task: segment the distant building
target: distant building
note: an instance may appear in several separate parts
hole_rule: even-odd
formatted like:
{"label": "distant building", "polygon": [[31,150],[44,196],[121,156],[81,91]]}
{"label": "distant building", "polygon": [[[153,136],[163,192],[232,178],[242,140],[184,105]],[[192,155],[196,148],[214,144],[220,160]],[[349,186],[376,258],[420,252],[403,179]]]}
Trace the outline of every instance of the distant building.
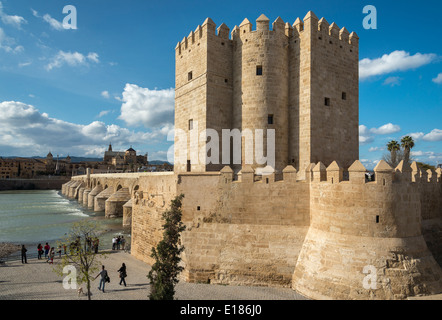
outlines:
{"label": "distant building", "polygon": [[46,173],[46,165],[44,161],[38,159],[26,158],[12,158],[8,159],[0,158],[0,179],[16,179],[20,178],[23,179],[29,179],[33,178],[38,175]]}
{"label": "distant building", "polygon": [[104,154],[103,164],[108,166],[109,170],[116,171],[135,171],[137,168],[148,164],[148,157],[147,153],[144,155],[137,155],[136,151],[131,147],[125,151],[113,151],[111,143],[108,149]]}
{"label": "distant building", "polygon": [[46,157],[44,161],[46,166],[45,170],[47,175],[48,174],[54,174],[56,175],[61,174],[65,174],[70,175],[71,173],[71,158],[69,155],[64,159],[59,159],[58,154],[56,159],[55,160],[51,152],[49,152]]}

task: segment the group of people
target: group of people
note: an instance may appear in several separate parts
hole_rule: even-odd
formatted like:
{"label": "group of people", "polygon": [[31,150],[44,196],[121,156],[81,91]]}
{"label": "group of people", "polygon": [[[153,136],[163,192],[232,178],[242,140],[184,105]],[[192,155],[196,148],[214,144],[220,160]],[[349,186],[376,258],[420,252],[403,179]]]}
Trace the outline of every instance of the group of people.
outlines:
{"label": "group of people", "polygon": [[[101,270],[95,278],[94,280],[101,276],[99,284],[98,289],[104,293],[105,285],[106,283],[110,282],[110,278],[109,278],[107,270],[106,270],[104,265],[103,265]],[[122,265],[119,270],[116,271],[119,273],[120,280],[119,285],[125,284],[124,285],[126,288],[126,283],[125,279],[127,276],[126,267],[125,263],[122,263]]]}
{"label": "group of people", "polygon": [[123,236],[112,237],[112,250],[120,250],[120,249],[124,250],[126,241]]}
{"label": "group of people", "polygon": [[[41,260],[43,255],[43,252],[47,263],[48,262],[51,264],[53,264],[53,260],[55,256],[55,247],[51,247],[46,241],[45,246],[43,246],[40,244],[39,243],[37,247],[38,259]],[[62,253],[62,248],[60,247],[58,247],[57,252],[59,255],[60,258]],[[64,252],[66,255],[66,246],[64,246]]]}

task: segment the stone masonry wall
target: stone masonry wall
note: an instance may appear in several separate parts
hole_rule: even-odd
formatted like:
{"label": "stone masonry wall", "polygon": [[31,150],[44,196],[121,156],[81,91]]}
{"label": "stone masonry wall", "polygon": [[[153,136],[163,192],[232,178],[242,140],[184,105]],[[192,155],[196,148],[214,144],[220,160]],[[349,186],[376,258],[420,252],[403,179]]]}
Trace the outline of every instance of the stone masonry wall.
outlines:
{"label": "stone masonry wall", "polygon": [[[293,275],[293,288],[302,294],[315,299],[333,298],[338,299],[401,299],[414,295],[439,293],[442,289],[442,271],[429,250],[422,235],[420,194],[416,185],[409,180],[402,180],[402,173],[398,172],[393,176],[393,170],[382,160],[375,169],[376,181],[365,183],[363,166],[358,161],[349,168],[350,182],[338,178],[331,182],[330,177],[334,174],[318,163],[313,169],[313,180],[310,185],[311,223]],[[364,287],[364,279],[367,275],[363,269],[368,267],[374,267],[377,277],[373,287]]]}

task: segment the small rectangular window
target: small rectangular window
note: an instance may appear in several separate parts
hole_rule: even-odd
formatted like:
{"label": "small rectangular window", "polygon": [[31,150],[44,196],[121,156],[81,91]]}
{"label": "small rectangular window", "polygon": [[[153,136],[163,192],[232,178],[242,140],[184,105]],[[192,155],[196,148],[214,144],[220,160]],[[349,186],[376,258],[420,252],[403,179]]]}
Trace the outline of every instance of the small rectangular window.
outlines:
{"label": "small rectangular window", "polygon": [[191,161],[189,160],[187,160],[187,166],[186,170],[187,168],[187,172],[191,172]]}
{"label": "small rectangular window", "polygon": [[379,215],[376,215],[376,223],[379,223]]}
{"label": "small rectangular window", "polygon": [[342,92],[342,100],[346,100],[346,92]]}
{"label": "small rectangular window", "polygon": [[256,69],[256,75],[262,75],[263,73],[262,66],[257,66]]}
{"label": "small rectangular window", "polygon": [[274,122],[273,116],[274,115],[270,114],[268,116],[268,124],[274,124],[274,123],[273,120]]}
{"label": "small rectangular window", "polygon": [[330,106],[330,98],[326,97],[325,98],[324,102],[325,106]]}
{"label": "small rectangular window", "polygon": [[197,206],[197,211],[200,211],[200,206]]}
{"label": "small rectangular window", "polygon": [[190,119],[189,122],[189,130],[192,130],[193,128],[193,119]]}
{"label": "small rectangular window", "polygon": [[189,72],[188,75],[188,81],[192,80],[193,75],[192,72]]}

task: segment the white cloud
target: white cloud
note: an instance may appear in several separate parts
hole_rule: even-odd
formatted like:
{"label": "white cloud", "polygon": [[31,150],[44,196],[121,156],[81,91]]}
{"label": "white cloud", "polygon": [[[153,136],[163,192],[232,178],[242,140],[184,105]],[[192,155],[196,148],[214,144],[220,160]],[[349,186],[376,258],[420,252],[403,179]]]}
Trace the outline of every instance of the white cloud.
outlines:
{"label": "white cloud", "polygon": [[63,25],[63,23],[57,20],[50,15],[49,14],[45,14],[42,16],[40,16],[36,10],[32,9],[31,8],[32,13],[35,17],[40,18],[44,21],[49,24],[51,28],[55,30],[60,31],[66,30]]}
{"label": "white cloud", "polygon": [[99,55],[97,53],[91,52],[93,53],[89,53],[87,57],[87,59],[96,63],[99,63]]}
{"label": "white cloud", "polygon": [[24,51],[24,47],[20,45],[16,46],[16,43],[14,39],[7,36],[2,28],[0,28],[0,49],[1,49],[8,53],[13,53],[15,54],[20,53]]}
{"label": "white cloud", "polygon": [[421,139],[425,141],[442,141],[442,130],[436,128],[431,131],[431,132],[426,134],[422,132],[409,133],[408,136],[410,136],[415,140],[421,140]]}
{"label": "white cloud", "polygon": [[28,66],[32,64],[32,62],[25,62],[23,63],[19,63],[18,65],[20,68]]}
{"label": "white cloud", "polygon": [[52,28],[58,31],[60,31],[64,29],[63,26],[63,24],[57,20],[53,18],[48,14],[46,14],[43,16],[43,20],[47,22]]}
{"label": "white cloud", "polygon": [[383,135],[388,134],[395,133],[399,131],[400,131],[400,126],[392,124],[393,123],[388,123],[378,128],[374,128],[370,129],[370,131],[371,133]]}
{"label": "white cloud", "polygon": [[420,151],[412,151],[409,153],[413,156],[420,156],[424,155],[424,152]]}
{"label": "white cloud", "polygon": [[407,135],[412,137],[414,141],[415,140],[418,140],[422,138],[423,138],[424,134],[423,132],[414,132],[416,133],[411,133],[407,134]]}
{"label": "white cloud", "polygon": [[368,144],[374,141],[375,138],[374,135],[384,135],[388,134],[395,133],[401,130],[401,129],[399,125],[395,125],[391,123],[388,123],[378,128],[372,128],[370,129],[364,125],[359,125],[359,144],[362,145]]}
{"label": "white cloud", "polygon": [[370,152],[383,151],[386,149],[382,147],[370,147],[368,151]]}
{"label": "white cloud", "polygon": [[27,22],[23,17],[15,15],[10,15],[6,14],[3,10],[3,5],[1,1],[0,2],[0,18],[4,24],[12,25],[13,26],[19,29],[21,28],[22,24],[26,24]]}
{"label": "white cloud", "polygon": [[442,130],[438,129],[433,129],[431,132],[425,135],[424,135],[422,139],[428,141],[442,141]]}
{"label": "white cloud", "polygon": [[154,90],[140,87],[134,84],[126,84],[122,97],[121,113],[119,119],[125,121],[127,125],[135,126],[142,125],[148,128],[154,128],[168,126],[174,123],[174,89]]}
{"label": "white cloud", "polygon": [[45,67],[49,71],[54,68],[58,68],[65,64],[72,66],[87,66],[89,62],[99,63],[98,57],[98,54],[94,53],[90,53],[86,56],[78,52],[69,52],[59,51],[52,59],[50,63]]}
{"label": "white cloud", "polygon": [[392,72],[403,71],[410,69],[414,69],[430,63],[436,59],[437,55],[432,53],[426,54],[417,53],[413,55],[407,52],[398,50],[385,55],[379,58],[373,59],[366,58],[359,61],[359,79],[365,79],[373,76],[387,74]]}
{"label": "white cloud", "polygon": [[436,78],[433,78],[432,80],[433,82],[438,84],[442,84],[442,73],[439,73]]}
{"label": "white cloud", "polygon": [[365,125],[359,125],[359,142],[362,146],[363,145],[370,143],[374,141],[374,138],[370,133],[368,129]]}
{"label": "white cloud", "polygon": [[110,95],[108,91],[102,91],[101,94],[101,96],[107,99],[111,98],[110,97]]}
{"label": "white cloud", "polygon": [[100,118],[110,113],[112,111],[110,110],[104,110],[102,111],[101,111],[97,117]]}
{"label": "white cloud", "polygon": [[114,124],[108,125],[100,121],[95,121],[85,125],[72,123],[50,117],[48,114],[39,112],[35,107],[21,102],[11,101],[0,102],[0,137],[0,152],[3,154],[10,154],[14,153],[28,155],[32,152],[33,155],[57,149],[59,153],[81,154],[90,154],[90,152],[101,152],[95,155],[101,156],[105,146],[111,141],[113,145],[119,145],[123,146],[127,145],[146,144],[165,139],[163,132],[160,129],[152,132],[136,132],[119,126]]}
{"label": "white cloud", "polygon": [[386,78],[384,82],[382,83],[385,85],[390,85],[391,87],[395,86],[400,85],[400,81],[403,79],[399,77],[392,77],[394,76]]}

